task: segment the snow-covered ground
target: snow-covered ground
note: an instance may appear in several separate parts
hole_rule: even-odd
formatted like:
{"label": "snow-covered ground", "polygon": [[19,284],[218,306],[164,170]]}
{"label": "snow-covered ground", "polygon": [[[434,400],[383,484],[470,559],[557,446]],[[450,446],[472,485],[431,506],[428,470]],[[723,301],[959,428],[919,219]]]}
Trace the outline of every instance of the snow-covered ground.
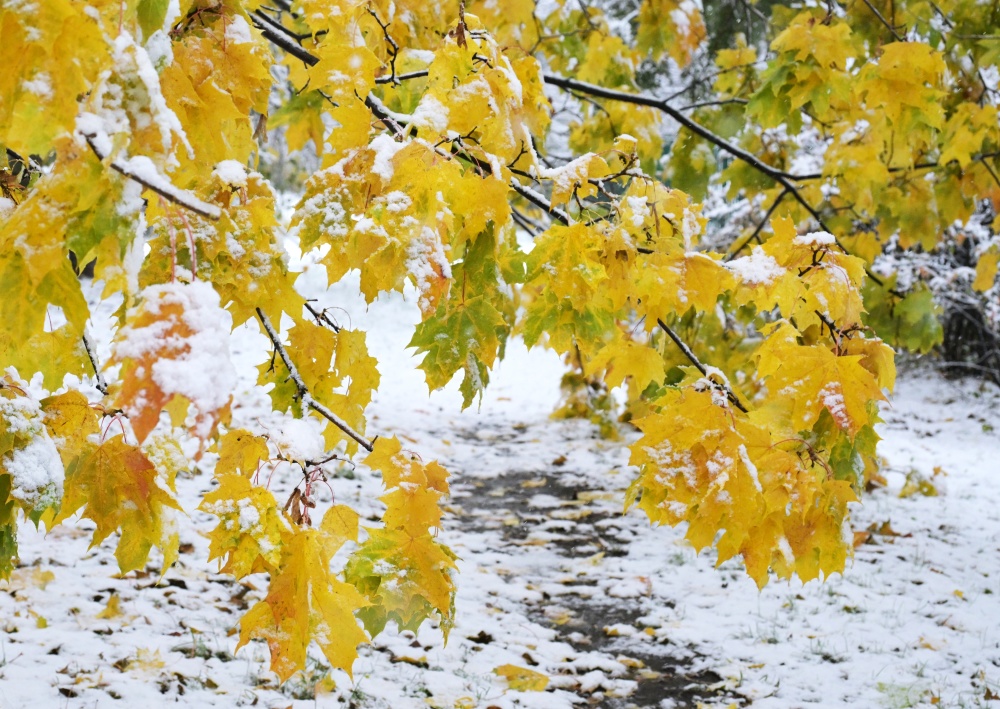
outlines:
{"label": "snow-covered ground", "polygon": [[[346,285],[323,296],[323,304],[344,307],[354,327],[366,328],[384,380],[371,410],[370,433],[395,434],[426,458],[437,458],[451,471],[454,491],[441,537],[461,556],[455,626],[445,647],[440,631],[426,624],[419,634],[386,632],[363,650],[352,675],[329,671],[317,650],[306,671],[280,687],[266,668],[267,647],[256,642],[234,655],[238,617],[266,591],[260,575],[235,583],[205,561],[212,517],[196,511],[199,496],[212,485],[207,472],[180,477],[177,495],[189,516],[181,521],[181,560],[162,577],[155,558],[145,572],[117,577],[113,538],[89,551],[90,522],[68,523],[43,536],[27,524],[20,531],[21,566],[0,590],[0,707],[229,706],[473,707],[672,706],[835,707],[1000,707],[1000,629],[1000,389],[979,383],[946,381],[924,368],[905,372],[880,430],[888,486],[869,493],[852,518],[861,542],[846,575],[808,584],[772,582],[761,593],[733,562],[716,569],[711,554],[694,555],[677,530],[651,527],[640,513],[621,514],[623,491],[631,477],[622,443],[602,440],[588,423],[548,419],[557,399],[561,364],[553,354],[511,343],[481,407],[461,412],[458,388],[429,395],[404,346],[418,314],[412,301],[390,296],[365,309]],[[267,397],[252,387],[252,366],[266,357],[264,338],[241,327],[232,347],[244,383],[234,415],[237,423],[279,430],[281,418],[260,413]],[[333,494],[366,515],[377,509],[381,483],[360,466],[355,476],[331,480]],[[515,691],[493,670],[506,664],[547,675],[547,691]],[[271,485],[278,493],[294,482],[278,473]],[[305,287],[315,291],[322,272],[306,274]]]}

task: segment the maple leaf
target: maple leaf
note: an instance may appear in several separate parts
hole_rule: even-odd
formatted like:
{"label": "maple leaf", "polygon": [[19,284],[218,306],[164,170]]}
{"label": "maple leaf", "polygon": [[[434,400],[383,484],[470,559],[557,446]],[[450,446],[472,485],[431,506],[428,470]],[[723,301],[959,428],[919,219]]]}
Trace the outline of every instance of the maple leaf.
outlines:
{"label": "maple leaf", "polygon": [[269,490],[253,485],[244,475],[217,472],[218,487],[204,497],[198,508],[219,517],[219,524],[210,534],[209,561],[226,556],[222,571],[240,579],[247,574],[262,571],[273,573],[280,567],[284,536],[288,535],[288,526],[282,523],[277,501]]}
{"label": "maple leaf", "polygon": [[99,432],[99,414],[90,404],[85,396],[80,392],[71,390],[61,394],[44,399],[40,402],[45,418],[45,424],[53,437],[60,440],[59,451],[63,461],[66,465],[90,448],[89,437]]}
{"label": "maple leaf", "polygon": [[[435,312],[427,317],[417,326],[408,346],[425,355],[419,366],[425,373],[428,386],[432,391],[446,385],[457,371],[462,370],[464,375],[460,388],[463,395],[463,408],[468,407],[476,396],[481,395],[489,380],[489,370],[503,351],[513,318],[510,298],[501,291],[502,278],[495,254],[496,242],[491,233],[485,232],[466,246],[463,261],[455,266],[454,275],[457,284],[447,300],[440,303]],[[465,292],[475,286],[470,284],[478,284],[475,294]]]}
{"label": "maple leaf", "polygon": [[164,571],[177,556],[178,538],[170,510],[182,510],[173,495],[173,491],[142,448],[128,444],[121,435],[112,437],[84,452],[66,470],[66,487],[61,508],[53,523],[58,524],[82,508],[82,516],[96,523],[91,546],[97,545],[114,532],[120,532],[121,536],[115,554],[122,573],[144,567],[152,546],[158,546],[164,554]]}
{"label": "maple leaf", "polygon": [[195,422],[192,432],[204,440],[213,433],[219,421],[227,417],[231,393],[235,386],[235,373],[229,360],[227,336],[231,328],[228,316],[219,307],[219,297],[209,284],[197,282],[189,284],[178,283],[147,287],[143,292],[141,304],[129,309],[125,325],[116,335],[111,363],[123,363],[122,386],[116,397],[117,404],[129,415],[131,425],[141,443],[158,423],[161,411],[176,397],[184,397],[195,409]]}
{"label": "maple leaf", "polygon": [[494,669],[494,674],[506,678],[509,688],[515,691],[545,691],[550,681],[549,677],[544,674],[530,669],[509,664],[505,664]]}
{"label": "maple leaf", "polygon": [[219,458],[215,468],[216,475],[221,475],[240,472],[248,478],[254,475],[258,470],[262,462],[269,460],[270,455],[265,438],[255,435],[244,429],[229,430],[219,441]]}
{"label": "maple leaf", "polygon": [[769,397],[766,407],[772,410],[794,431],[810,429],[824,410],[831,415],[839,427],[853,435],[874,421],[870,404],[885,398],[873,374],[864,368],[861,356],[838,356],[827,349],[797,344],[798,331],[783,320],[766,330],[767,338],[758,351],[758,375],[767,378],[769,390],[778,395]]}
{"label": "maple leaf", "polygon": [[682,67],[686,66],[691,60],[693,53],[706,38],[706,30],[701,11],[694,5],[682,3],[677,0],[644,0],[640,6],[638,18],[639,25],[636,39],[637,47],[643,51],[652,51],[654,58],[658,58],[666,51]]}
{"label": "maple leaf", "polygon": [[736,281],[727,269],[716,259],[698,252],[683,253],[676,252],[670,255],[659,253],[649,254],[640,261],[633,275],[632,292],[637,312],[646,319],[647,329],[656,328],[656,320],[673,315],[681,315],[692,307],[701,312],[713,310],[720,295],[733,287]]}
{"label": "maple leaf", "polygon": [[587,364],[586,370],[589,375],[606,368],[604,380],[610,388],[620,385],[627,376],[632,378],[638,390],[642,391],[651,383],[661,383],[665,376],[664,360],[660,353],[646,344],[636,342],[626,339],[612,341],[601,349]]}
{"label": "maple leaf", "polygon": [[456,556],[433,537],[431,530],[440,527],[440,498],[448,492],[447,471],[435,462],[424,465],[414,456],[403,452],[399,441],[394,437],[377,439],[373,452],[366,459],[366,465],[381,472],[387,493],[380,498],[387,506],[383,528],[367,528],[368,538],[352,556],[345,571],[347,578],[371,601],[371,605],[359,614],[371,634],[378,634],[389,620],[395,620],[400,628],[416,629],[428,617],[437,616],[446,636],[453,624],[455,586],[452,578]]}
{"label": "maple leaf", "polygon": [[[829,479],[829,465],[814,458],[806,440],[789,438],[783,440],[777,423],[756,410],[748,419],[738,417],[714,400],[712,392],[689,388],[669,390],[658,402],[662,411],[634,422],[644,435],[632,445],[630,462],[641,470],[627,492],[626,505],[637,504],[655,523],[689,523],[685,536],[697,550],[714,543],[718,550],[718,563],[741,554],[748,574],[762,587],[767,583],[770,568],[784,578],[796,573],[804,580],[842,570],[851,548],[840,531],[847,514],[847,503],[856,500],[850,481]],[[799,454],[785,449],[800,446]]]}
{"label": "maple leaf", "polygon": [[973,288],[978,291],[983,292],[987,291],[993,286],[1000,263],[1000,250],[993,250],[985,252],[981,255],[977,263],[976,270],[976,276],[973,283]]}
{"label": "maple leaf", "polygon": [[272,572],[267,596],[251,608],[240,620],[240,639],[237,650],[256,637],[267,640],[271,655],[271,668],[283,681],[305,667],[306,653],[310,640],[315,638],[327,659],[332,665],[351,674],[358,646],[369,639],[354,617],[368,603],[353,585],[337,579],[330,571],[331,558],[345,542],[357,540],[358,515],[345,506],[339,505],[329,508],[318,529],[298,529],[285,535],[279,568]]}

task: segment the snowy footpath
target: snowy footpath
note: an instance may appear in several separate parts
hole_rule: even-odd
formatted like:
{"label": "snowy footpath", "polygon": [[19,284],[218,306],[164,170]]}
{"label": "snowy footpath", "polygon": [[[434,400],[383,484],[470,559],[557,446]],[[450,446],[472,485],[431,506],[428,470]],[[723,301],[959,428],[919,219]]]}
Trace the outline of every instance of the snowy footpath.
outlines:
{"label": "snowy footpath", "polygon": [[[928,368],[904,372],[880,428],[886,485],[869,493],[853,513],[857,555],[843,576],[807,584],[772,581],[761,593],[735,562],[716,568],[712,553],[694,554],[676,529],[652,528],[639,512],[622,513],[623,492],[632,475],[622,443],[606,441],[586,422],[550,420],[562,368],[556,356],[512,342],[481,406],[461,412],[458,388],[429,395],[405,345],[417,314],[415,305],[395,296],[367,308],[333,291],[321,303],[344,307],[353,326],[369,329],[369,347],[380,362],[383,383],[371,411],[370,434],[396,434],[425,459],[436,458],[452,472],[453,493],[441,538],[460,556],[456,621],[446,646],[439,630],[427,623],[418,634],[388,630],[363,650],[352,675],[330,670],[317,650],[305,671],[281,686],[266,668],[267,649],[256,641],[234,655],[238,618],[267,591],[263,575],[234,582],[205,561],[213,518],[197,511],[198,497],[213,486],[210,473],[197,471],[178,477],[178,497],[188,516],[181,518],[181,560],[163,575],[154,556],[145,572],[117,575],[113,538],[89,550],[90,522],[67,523],[45,535],[24,524],[20,531],[21,565],[0,591],[0,708],[156,706],[363,707],[699,707],[1000,707],[1000,389],[976,382],[944,380]],[[247,328],[238,328],[232,350],[243,381],[233,423],[262,430],[290,445],[310,446],[316,431],[270,413],[265,394],[252,385],[255,365],[267,356],[264,339]],[[381,482],[360,465],[355,474],[333,478],[326,493],[374,518]],[[296,480],[279,469],[270,484],[281,500]]]}

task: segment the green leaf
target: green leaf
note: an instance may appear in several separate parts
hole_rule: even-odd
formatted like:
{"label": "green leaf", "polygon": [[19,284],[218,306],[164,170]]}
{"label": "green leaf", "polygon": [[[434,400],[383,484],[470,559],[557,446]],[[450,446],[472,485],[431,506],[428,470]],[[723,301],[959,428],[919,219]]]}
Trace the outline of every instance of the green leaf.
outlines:
{"label": "green leaf", "polygon": [[169,0],[139,0],[137,10],[137,18],[144,37],[148,39],[156,31],[163,28],[164,22],[169,4]]}

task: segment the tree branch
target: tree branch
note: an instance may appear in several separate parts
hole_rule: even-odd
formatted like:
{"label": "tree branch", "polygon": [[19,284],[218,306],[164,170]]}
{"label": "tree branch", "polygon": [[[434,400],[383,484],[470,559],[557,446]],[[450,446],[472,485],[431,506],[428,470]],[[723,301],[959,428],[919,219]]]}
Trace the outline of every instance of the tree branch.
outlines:
{"label": "tree branch", "polygon": [[543,79],[545,83],[570,91],[574,91],[605,99],[655,108],[666,114],[692,132],[774,180],[784,187],[795,190],[789,181],[798,180],[798,176],[780,170],[762,161],[754,155],[722,138],[687,116],[680,110],[670,105],[667,101],[629,92],[611,89],[573,79],[569,79],[545,73]]}
{"label": "tree branch", "polygon": [[83,343],[95,374],[96,382],[96,387],[102,394],[106,396],[109,390],[106,382],[100,369],[96,356],[96,348],[88,332],[85,330],[82,337]]}
{"label": "tree branch", "polygon": [[[110,167],[124,176],[138,183],[169,201],[210,220],[217,221],[221,216],[221,209],[217,206],[203,201],[190,192],[176,187],[167,179],[154,170],[152,176],[147,169],[139,169],[134,162],[139,158],[132,158],[126,161],[116,157],[109,163]],[[82,134],[94,154],[103,162],[109,157],[101,151],[96,143],[97,134]],[[143,158],[144,163],[149,159]]]}
{"label": "tree branch", "polygon": [[789,193],[787,189],[780,193],[767,211],[763,218],[757,225],[753,232],[742,244],[727,255],[724,260],[729,261],[733,259],[741,251],[754,239],[759,239],[759,234],[783,199]]}
{"label": "tree branch", "polygon": [[261,31],[263,37],[284,51],[298,59],[308,66],[313,66],[319,63],[319,58],[309,52],[288,36],[289,31],[280,24],[262,13],[256,14],[251,19],[256,27]]}
{"label": "tree branch", "polygon": [[889,31],[895,40],[899,42],[903,42],[904,38],[900,36],[886,18],[879,12],[877,8],[873,6],[870,0],[862,0],[863,2],[875,16]]}
{"label": "tree branch", "polygon": [[276,351],[284,363],[295,386],[302,405],[315,411],[332,423],[352,439],[369,452],[373,451],[373,443],[357,432],[347,423],[322,404],[313,399],[301,376],[281,342],[280,336],[265,313],[258,307],[256,311],[258,317]]}
{"label": "tree branch", "polygon": [[[658,318],[657,323],[664,332],[665,332],[684,354],[704,376],[708,377],[709,373],[707,368],[698,358],[690,348],[663,320]],[[742,403],[730,387],[724,383],[718,383],[731,403],[738,409],[744,413],[748,413],[747,409]]]}

